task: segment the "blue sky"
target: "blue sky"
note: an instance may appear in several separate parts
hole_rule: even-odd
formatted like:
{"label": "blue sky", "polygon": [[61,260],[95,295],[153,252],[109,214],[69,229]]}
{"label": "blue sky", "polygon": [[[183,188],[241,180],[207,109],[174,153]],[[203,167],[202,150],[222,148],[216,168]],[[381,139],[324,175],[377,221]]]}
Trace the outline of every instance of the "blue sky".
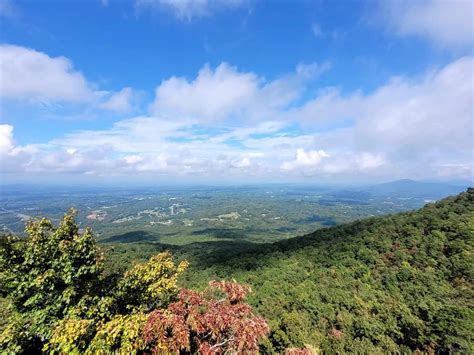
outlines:
{"label": "blue sky", "polygon": [[26,1],[0,0],[0,177],[2,182],[69,179],[73,181],[225,181],[245,182],[284,181],[325,182],[380,181],[401,178],[437,180],[473,179],[473,4],[471,0],[378,1],[150,0]]}

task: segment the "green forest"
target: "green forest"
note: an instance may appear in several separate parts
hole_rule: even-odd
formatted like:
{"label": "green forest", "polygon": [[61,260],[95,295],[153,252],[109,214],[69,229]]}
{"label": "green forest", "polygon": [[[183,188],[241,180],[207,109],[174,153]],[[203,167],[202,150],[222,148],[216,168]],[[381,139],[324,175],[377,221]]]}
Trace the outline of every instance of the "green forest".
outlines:
{"label": "green forest", "polygon": [[267,350],[279,352],[288,347],[303,347],[308,345],[322,352],[411,352],[415,351],[448,353],[453,352],[469,353],[473,351],[474,317],[473,259],[474,229],[474,188],[412,212],[388,216],[371,218],[340,226],[321,230],[309,235],[258,247],[254,250],[201,259],[201,264],[190,258],[191,269],[183,276],[189,284],[196,285],[208,278],[234,278],[240,282],[251,285],[254,291],[250,301],[258,313],[267,318],[271,330]]}
{"label": "green forest", "polygon": [[27,238],[5,237],[1,240],[0,259],[2,314],[0,349],[7,352],[88,353],[205,353],[214,354],[242,352],[281,353],[470,353],[474,351],[472,336],[474,332],[474,264],[472,260],[474,237],[474,188],[463,193],[428,205],[416,211],[366,219],[339,226],[321,229],[311,234],[269,244],[229,243],[218,249],[195,244],[182,247],[151,244],[97,245],[92,230],[78,228],[72,210],[57,226],[47,219],[37,219],[28,223],[26,230]]}

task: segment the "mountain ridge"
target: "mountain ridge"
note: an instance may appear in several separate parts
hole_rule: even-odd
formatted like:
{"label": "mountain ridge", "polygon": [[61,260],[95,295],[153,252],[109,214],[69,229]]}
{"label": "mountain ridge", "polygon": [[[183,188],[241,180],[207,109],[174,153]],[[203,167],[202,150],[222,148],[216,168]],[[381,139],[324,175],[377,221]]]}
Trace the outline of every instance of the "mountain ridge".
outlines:
{"label": "mountain ridge", "polygon": [[218,255],[210,254],[200,260],[191,260],[191,272],[183,282],[191,283],[208,278],[234,278],[240,282],[250,284],[255,292],[249,300],[257,310],[269,320],[272,331],[267,350],[278,352],[289,347],[301,347],[308,345],[323,352],[411,352],[416,351],[433,352],[469,352],[473,345],[472,341],[474,313],[471,309],[474,298],[472,254],[474,250],[474,188],[436,203],[430,203],[418,210],[357,221],[344,225],[319,230],[310,234],[254,248],[250,246],[240,252]]}

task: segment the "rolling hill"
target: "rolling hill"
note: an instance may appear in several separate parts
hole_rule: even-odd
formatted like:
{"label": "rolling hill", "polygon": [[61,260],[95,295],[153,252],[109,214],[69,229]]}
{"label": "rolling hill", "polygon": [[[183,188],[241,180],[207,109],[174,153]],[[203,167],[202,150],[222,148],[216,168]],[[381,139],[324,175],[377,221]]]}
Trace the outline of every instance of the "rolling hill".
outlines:
{"label": "rolling hill", "polygon": [[408,213],[371,218],[340,226],[319,230],[312,234],[272,244],[259,245],[237,244],[218,251],[195,245],[176,251],[190,260],[192,266],[183,282],[188,285],[198,285],[211,278],[232,278],[252,286],[251,302],[260,314],[269,320],[272,331],[269,343],[265,345],[267,352],[279,352],[288,347],[308,347],[325,352],[410,352],[414,351],[435,352],[469,352],[473,350],[474,300],[473,284],[474,268],[472,256],[474,243],[474,188],[468,191]]}

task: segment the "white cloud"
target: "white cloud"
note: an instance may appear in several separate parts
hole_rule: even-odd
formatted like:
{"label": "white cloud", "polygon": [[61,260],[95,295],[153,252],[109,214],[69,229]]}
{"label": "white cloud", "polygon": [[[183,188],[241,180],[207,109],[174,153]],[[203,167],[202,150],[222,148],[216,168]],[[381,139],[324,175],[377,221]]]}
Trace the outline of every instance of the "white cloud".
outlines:
{"label": "white cloud", "polygon": [[323,158],[327,158],[330,156],[323,150],[306,151],[303,149],[297,149],[296,154],[295,161],[285,162],[281,165],[282,170],[289,171],[300,168],[307,169],[311,169],[317,167],[321,162]]}
{"label": "white cloud", "polygon": [[355,161],[358,166],[363,170],[370,169],[374,169],[379,167],[385,164],[386,163],[384,158],[379,154],[373,154],[365,152],[363,152],[356,157]]}
{"label": "white cloud", "polygon": [[199,116],[214,119],[222,119],[241,106],[243,102],[248,102],[257,91],[258,79],[253,73],[240,73],[234,68],[225,63],[223,63],[213,70],[207,65],[199,71],[197,78],[194,81],[190,82],[183,78],[173,77],[163,82],[156,90],[156,98],[151,109],[155,112],[161,112],[167,114],[176,114],[184,116],[199,117]]}
{"label": "white cloud", "polygon": [[3,153],[8,153],[13,147],[13,126],[6,124],[1,124],[0,127],[0,154]]}
{"label": "white cloud", "polygon": [[[337,157],[321,167],[321,172],[330,175],[342,175],[351,176],[365,174],[373,177],[373,174],[382,173],[379,169],[380,167],[388,168],[389,163],[380,153],[358,152],[349,152],[337,156]],[[388,175],[394,173],[390,169]]]}
{"label": "white cloud", "polygon": [[360,144],[373,148],[382,144],[391,146],[390,151],[413,157],[434,152],[438,155],[442,152],[460,154],[472,148],[473,132],[467,128],[473,121],[473,99],[474,95],[472,83],[474,76],[474,58],[467,57],[458,60],[440,70],[425,76],[421,81],[413,82],[403,79],[396,79],[362,100],[361,117],[357,126],[357,132],[361,140]]}
{"label": "white cloud", "polygon": [[[195,139],[188,140],[188,136],[193,138],[195,127],[194,123],[176,120],[172,122],[165,119],[153,117],[138,117],[117,122],[112,128],[101,131],[82,131],[51,141],[47,144],[28,147],[14,146],[12,142],[11,127],[5,130],[5,154],[0,154],[0,163],[4,172],[49,174],[62,173],[114,176],[133,173],[140,174],[162,174],[168,176],[224,176],[232,170],[237,175],[242,171],[255,166],[251,173],[257,174],[259,166],[257,161],[254,166],[254,160],[263,160],[262,153],[249,148],[242,152],[241,147],[234,147],[219,139],[214,142],[200,139],[198,134]],[[186,141],[180,141],[179,137],[185,137]],[[262,131],[258,127],[253,132]],[[13,151],[18,152],[14,157]]]}
{"label": "white cloud", "polygon": [[0,45],[0,97],[4,100],[8,99],[17,100],[28,103],[40,103],[49,104],[53,103],[70,104],[82,104],[90,109],[97,108],[119,112],[126,112],[131,110],[135,94],[131,88],[127,87],[118,92],[104,91],[97,90],[95,85],[90,82],[78,71],[74,68],[70,60],[64,57],[52,57],[44,53],[29,48],[12,45]]}
{"label": "white cloud", "polygon": [[414,35],[426,38],[438,45],[449,47],[470,46],[474,45],[474,2],[471,0],[382,0],[381,5],[382,11],[378,14],[384,18],[384,24],[389,26],[401,35]]}
{"label": "white cloud", "polygon": [[40,101],[84,101],[91,100],[94,94],[89,84],[83,76],[83,75],[74,69],[70,61],[64,57],[51,57],[44,53],[22,47],[11,45],[0,45],[0,68],[1,72],[0,87],[0,95],[5,98],[19,98]]}
{"label": "white cloud", "polygon": [[246,157],[242,159],[233,163],[232,166],[238,168],[247,168],[251,166],[251,160],[248,158]]}
{"label": "white cloud", "polygon": [[177,18],[190,21],[194,18],[196,18],[208,16],[221,9],[230,9],[240,7],[245,1],[243,0],[136,0],[136,4],[138,8],[166,8],[172,11]]}
{"label": "white cloud", "polygon": [[181,77],[173,77],[164,81],[157,87],[155,100],[151,107],[151,111],[156,115],[164,115],[172,117],[179,116],[198,118],[203,121],[229,120],[237,118],[250,120],[255,119],[260,120],[267,117],[275,115],[300,96],[306,82],[316,77],[331,66],[327,63],[320,65],[314,63],[307,65],[301,64],[297,66],[294,73],[269,82],[253,73],[240,72],[235,68],[226,63],[222,63],[214,70],[207,65],[202,68],[195,79],[191,81]]}
{"label": "white cloud", "polygon": [[335,89],[324,90],[315,98],[293,112],[293,116],[309,127],[335,126],[349,120],[352,124],[349,128],[352,138],[346,139],[345,145],[351,144],[352,149],[373,152],[381,151],[399,159],[418,160],[422,158],[433,161],[449,157],[466,159],[472,149],[473,131],[465,127],[471,127],[473,118],[473,89],[472,85],[474,61],[473,57],[464,57],[437,71],[431,71],[424,76],[415,80],[401,77],[394,78],[387,84],[368,94],[357,92],[345,96]]}
{"label": "white cloud", "polygon": [[[312,97],[305,89],[305,84],[321,67],[301,66],[292,73],[269,82],[252,73],[246,73],[224,64],[214,70],[205,67],[193,81],[175,77],[176,83],[168,84],[171,79],[159,85],[154,116],[142,116],[121,120],[106,129],[73,132],[42,145],[15,146],[12,134],[13,127],[7,124],[0,129],[0,153],[2,172],[51,174],[55,172],[107,176],[159,176],[213,179],[219,178],[254,179],[297,179],[307,177],[344,180],[405,177],[418,178],[472,178],[473,130],[472,78],[473,58],[465,57],[415,78],[397,77],[372,92],[366,93],[359,91],[343,94],[337,88],[323,88]],[[205,105],[214,98],[217,102]]]}
{"label": "white cloud", "polygon": [[140,162],[143,161],[143,157],[142,157],[139,155],[127,155],[129,156],[125,156],[124,159],[127,164],[135,164]]}
{"label": "white cloud", "polygon": [[108,110],[120,112],[127,112],[131,111],[132,107],[133,91],[130,87],[126,87],[120,91],[111,95],[107,100],[100,105],[100,107]]}
{"label": "white cloud", "polygon": [[353,176],[356,174],[371,174],[379,168],[388,163],[384,157],[380,154],[375,154],[367,152],[337,151],[329,153],[323,150],[306,150],[301,148],[296,151],[294,160],[284,161],[281,165],[281,171],[288,173],[307,176],[315,176],[317,175],[326,177],[335,176]]}

